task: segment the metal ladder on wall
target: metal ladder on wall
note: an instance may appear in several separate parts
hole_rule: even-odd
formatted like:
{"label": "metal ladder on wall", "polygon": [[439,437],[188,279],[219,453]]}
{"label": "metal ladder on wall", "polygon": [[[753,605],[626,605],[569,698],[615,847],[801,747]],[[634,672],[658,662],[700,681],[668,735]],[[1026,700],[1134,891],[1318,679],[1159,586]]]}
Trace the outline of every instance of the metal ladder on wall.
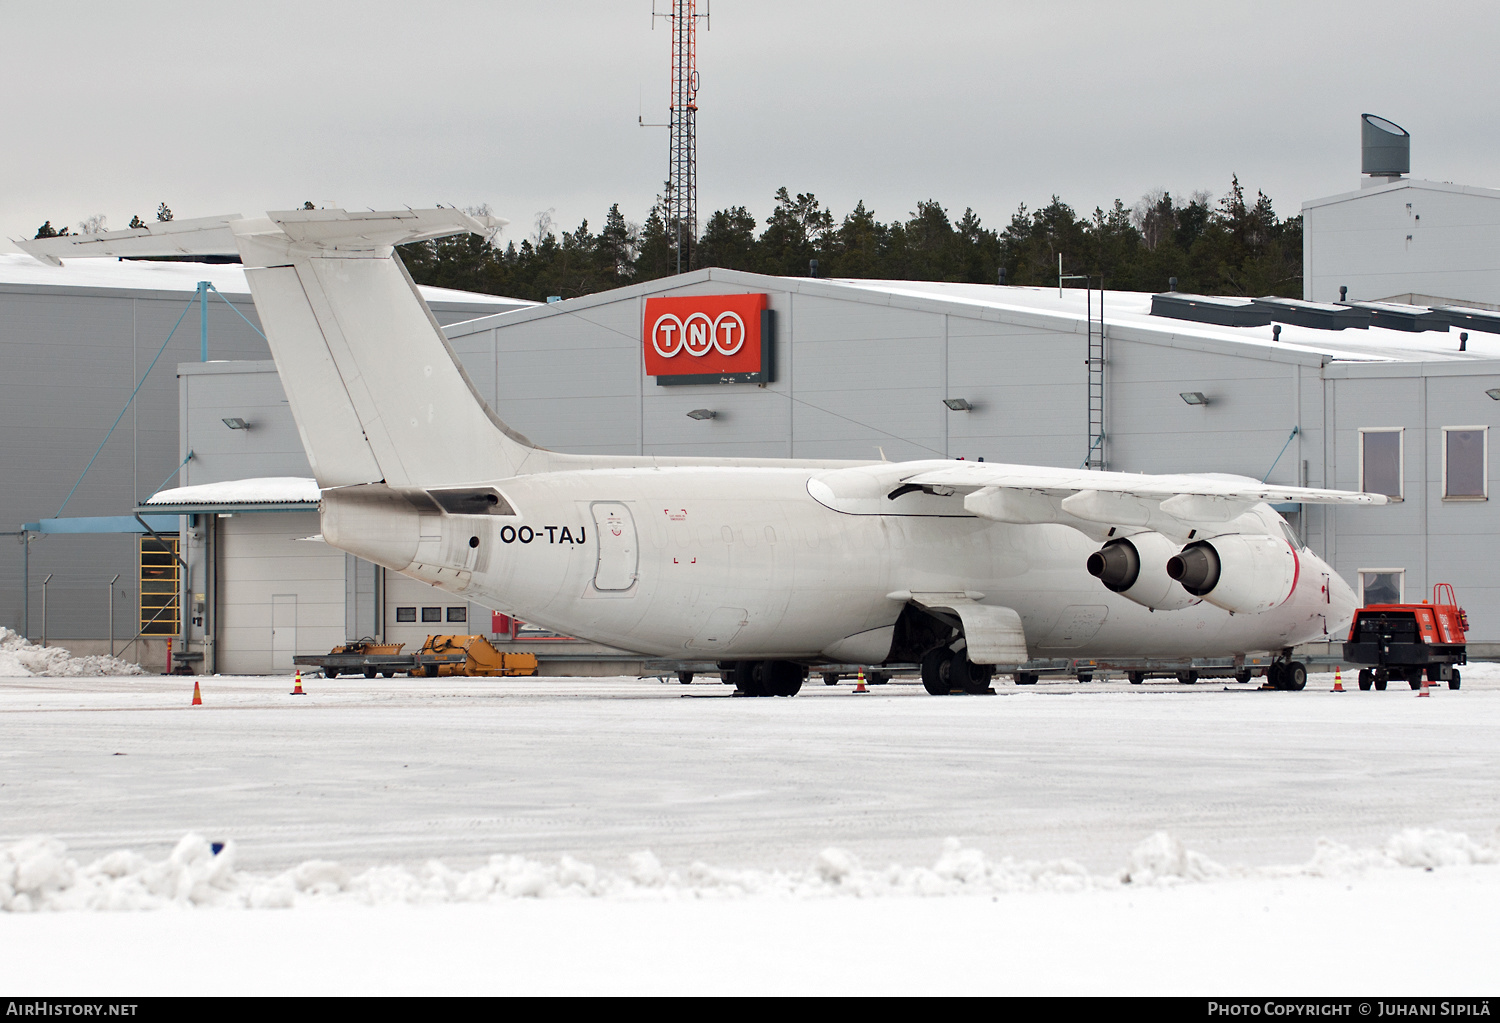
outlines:
{"label": "metal ladder on wall", "polygon": [[1093,471],[1106,469],[1105,432],[1105,339],[1103,278],[1101,274],[1098,330],[1094,326],[1092,295],[1092,280],[1088,279],[1087,313],[1088,421],[1089,449],[1082,467]]}

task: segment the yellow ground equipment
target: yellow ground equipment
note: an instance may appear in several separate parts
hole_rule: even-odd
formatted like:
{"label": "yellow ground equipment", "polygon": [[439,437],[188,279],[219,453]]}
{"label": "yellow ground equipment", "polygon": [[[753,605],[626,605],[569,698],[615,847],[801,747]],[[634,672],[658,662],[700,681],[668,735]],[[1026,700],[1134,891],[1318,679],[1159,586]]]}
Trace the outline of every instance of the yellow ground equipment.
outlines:
{"label": "yellow ground equipment", "polygon": [[536,656],[530,653],[500,653],[481,635],[434,635],[428,637],[421,650],[416,656],[416,665],[411,674],[429,677],[458,675],[475,676],[526,676],[535,674],[538,662]]}

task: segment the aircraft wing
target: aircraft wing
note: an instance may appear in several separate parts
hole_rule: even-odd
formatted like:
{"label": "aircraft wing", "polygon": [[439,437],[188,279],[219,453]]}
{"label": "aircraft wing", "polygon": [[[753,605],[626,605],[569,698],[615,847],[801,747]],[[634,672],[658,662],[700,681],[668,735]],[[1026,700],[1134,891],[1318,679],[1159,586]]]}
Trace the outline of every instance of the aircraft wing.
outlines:
{"label": "aircraft wing", "polygon": [[1384,495],[1337,490],[1269,485],[1248,478],[1216,474],[1185,474],[1153,475],[975,462],[958,462],[949,467],[919,473],[904,481],[919,486],[947,487],[961,492],[993,487],[1060,493],[1102,492],[1164,501],[1179,496],[1208,498],[1252,504],[1260,501],[1365,505],[1381,505],[1388,502]]}
{"label": "aircraft wing", "polygon": [[1203,536],[1235,532],[1275,534],[1280,529],[1275,518],[1255,509],[1262,501],[1375,506],[1388,503],[1384,495],[1336,490],[1268,485],[1249,478],[1219,474],[1146,475],[992,463],[962,462],[924,469],[902,479],[902,491],[922,490],[930,494],[963,495],[963,508],[978,517],[1019,524],[1056,522],[1079,528],[1097,539],[1124,530],[1156,530],[1180,542]]}

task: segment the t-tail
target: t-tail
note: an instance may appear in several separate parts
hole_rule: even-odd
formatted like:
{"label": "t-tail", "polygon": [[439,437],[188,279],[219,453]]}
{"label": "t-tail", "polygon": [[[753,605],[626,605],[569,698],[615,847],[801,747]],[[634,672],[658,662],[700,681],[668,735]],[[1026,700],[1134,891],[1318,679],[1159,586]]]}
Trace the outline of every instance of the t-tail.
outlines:
{"label": "t-tail", "polygon": [[56,265],[60,257],[238,253],[313,473],[322,489],[381,482],[394,487],[417,488],[478,483],[551,468],[555,457],[508,428],[484,403],[395,252],[396,245],[462,233],[491,234],[506,221],[443,209],[362,213],[328,209],[274,212],[261,219],[222,217],[170,222],[133,230],[15,242],[37,258]]}

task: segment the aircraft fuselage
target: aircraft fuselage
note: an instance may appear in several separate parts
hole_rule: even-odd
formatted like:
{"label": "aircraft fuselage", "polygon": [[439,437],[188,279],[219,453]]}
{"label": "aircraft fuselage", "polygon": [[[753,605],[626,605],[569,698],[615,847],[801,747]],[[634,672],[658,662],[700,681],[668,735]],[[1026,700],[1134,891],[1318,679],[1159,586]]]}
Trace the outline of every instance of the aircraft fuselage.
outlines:
{"label": "aircraft fuselage", "polygon": [[1347,585],[1308,549],[1298,550],[1300,573],[1290,598],[1269,612],[1233,615],[1208,603],[1154,612],[1108,590],[1084,568],[1098,543],[1072,527],[1054,523],[1019,525],[979,518],[964,511],[961,502],[916,495],[906,512],[853,514],[833,509],[808,492],[817,468],[671,466],[552,472],[480,484],[501,496],[499,506],[486,514],[451,514],[418,495],[414,503],[381,487],[353,487],[324,492],[324,535],[335,547],[549,629],[645,655],[688,659],[829,659],[878,664],[889,648],[889,632],[912,593],[966,593],[984,603],[1013,608],[1021,619],[1032,656],[1108,659],[1217,657],[1271,651],[1336,634],[1347,625],[1356,602]]}

